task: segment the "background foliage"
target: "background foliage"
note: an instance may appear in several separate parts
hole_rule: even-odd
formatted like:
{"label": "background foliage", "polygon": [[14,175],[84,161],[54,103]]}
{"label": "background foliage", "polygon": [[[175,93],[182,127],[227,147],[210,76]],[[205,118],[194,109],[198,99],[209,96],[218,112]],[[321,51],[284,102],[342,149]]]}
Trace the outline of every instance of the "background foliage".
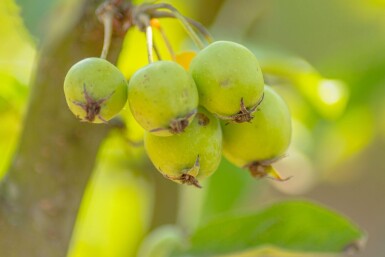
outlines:
{"label": "background foliage", "polygon": [[[158,175],[148,163],[142,149],[131,142],[140,142],[141,132],[126,109],[122,115],[129,125],[124,139],[119,132],[111,133],[100,149],[92,177],[85,194],[73,235],[69,256],[106,256],[107,252],[119,256],[133,256],[145,235],[154,228],[171,223],[179,226],[166,229],[152,240],[146,239],[143,244],[170,250],[184,244],[176,239],[199,228],[191,239],[192,245],[189,254],[197,253],[212,235],[208,233],[215,225],[248,234],[238,245],[225,244],[232,251],[249,247],[254,253],[241,253],[276,256],[289,256],[281,250],[337,252],[344,250],[337,247],[360,237],[356,226],[344,220],[338,223],[340,216],[306,202],[281,203],[261,212],[261,208],[288,198],[311,199],[348,216],[371,236],[363,256],[380,256],[385,250],[380,238],[384,238],[384,208],[380,198],[385,187],[384,170],[381,159],[384,155],[385,123],[385,104],[383,100],[385,84],[385,2],[381,0],[341,0],[337,1],[295,0],[290,1],[262,0],[190,1],[172,1],[181,12],[202,22],[210,28],[216,39],[232,40],[243,43],[252,49],[260,61],[267,82],[276,88],[289,104],[293,116],[294,138],[287,158],[277,165],[277,169],[286,176],[294,175],[293,179],[283,184],[265,180],[253,181],[246,172],[234,167],[224,160],[215,175],[205,183],[202,191],[169,184],[165,179],[160,186],[154,179]],[[0,3],[0,33],[2,37],[0,44],[0,156],[0,175],[4,175],[12,161],[13,154],[17,147],[29,96],[34,89],[28,86],[34,78],[34,68],[45,42],[64,32],[59,25],[64,21],[71,24],[71,13],[64,11],[76,9],[77,1],[44,1],[31,5],[30,1],[5,0]],[[289,242],[277,234],[286,231],[283,225],[263,236],[270,245],[255,249],[263,240],[252,241],[252,233],[220,224],[232,223],[236,216],[247,220],[266,215],[271,219],[281,208],[295,208],[302,216],[312,211],[330,216],[336,215],[336,223],[315,226],[309,221],[302,231],[293,232],[296,227],[287,230],[301,236],[299,240]],[[135,29],[128,33],[117,65],[128,78],[137,69],[146,64],[144,36]],[[179,52],[192,46],[177,21],[167,20],[163,24]],[[339,226],[348,227],[338,239],[326,241],[322,249],[309,247],[305,240],[310,236],[322,236],[322,227],[340,231]],[[171,203],[158,198],[159,186],[179,195],[170,199]],[[215,254],[224,254],[226,247],[218,247]],[[288,219],[306,219],[293,213]],[[217,242],[221,246],[228,240],[234,241],[229,237]],[[317,223],[330,220],[320,215]],[[151,255],[140,250],[144,257]],[[262,225],[261,234],[266,228]],[[61,16],[55,16],[60,10]]]}

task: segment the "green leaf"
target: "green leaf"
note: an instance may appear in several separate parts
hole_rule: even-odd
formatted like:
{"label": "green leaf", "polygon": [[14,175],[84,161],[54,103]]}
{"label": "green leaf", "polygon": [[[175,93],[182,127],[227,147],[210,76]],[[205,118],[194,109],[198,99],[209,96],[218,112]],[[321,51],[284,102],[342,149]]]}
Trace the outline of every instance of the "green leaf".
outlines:
{"label": "green leaf", "polygon": [[179,248],[183,245],[184,238],[183,231],[181,231],[180,227],[175,226],[171,225],[164,225],[159,227],[154,230],[143,239],[138,251],[137,257],[169,257],[172,252]]}
{"label": "green leaf", "polygon": [[43,34],[42,26],[44,26],[49,14],[52,9],[60,0],[36,0],[32,1],[28,0],[16,0],[16,2],[21,8],[21,14],[24,20],[25,25],[28,29],[32,35],[39,38]]}
{"label": "green leaf", "polygon": [[103,1],[79,0],[7,0],[16,2],[20,8],[20,14],[24,21],[25,26],[33,37],[38,41],[42,39],[54,40],[61,37],[62,34],[68,29],[69,29],[77,22],[81,15],[84,5],[86,5],[90,8],[96,8],[92,4],[98,3]]}
{"label": "green leaf", "polygon": [[205,221],[219,215],[234,210],[244,198],[251,190],[251,186],[256,186],[255,180],[252,180],[248,171],[244,169],[238,168],[233,165],[224,158],[223,157],[221,163],[217,170],[210,179],[207,188],[206,197],[204,203],[202,216]]}
{"label": "green leaf", "polygon": [[325,208],[309,202],[299,201],[289,201],[276,204],[257,213],[240,216],[231,216],[214,220],[198,230],[191,238],[191,246],[187,253],[181,256],[211,256],[221,254],[247,253],[247,251],[254,251],[259,248],[272,247],[286,251],[324,253],[339,253],[359,248],[363,238],[363,233],[358,227],[342,216]]}
{"label": "green leaf", "polygon": [[201,224],[203,224],[216,217],[231,213],[240,208],[245,199],[255,188],[255,181],[251,177],[248,171],[234,166],[223,157],[216,172],[207,180],[202,183],[203,189],[198,192],[195,188],[189,187],[181,187],[179,196],[180,200],[180,207],[178,215],[178,224],[185,230],[192,232]]}
{"label": "green leaf", "polygon": [[0,182],[12,161],[12,156],[17,146],[18,141],[21,128],[22,128],[22,118],[28,92],[28,88],[17,80],[18,79],[6,73],[0,72],[0,118],[1,116],[0,127]]}

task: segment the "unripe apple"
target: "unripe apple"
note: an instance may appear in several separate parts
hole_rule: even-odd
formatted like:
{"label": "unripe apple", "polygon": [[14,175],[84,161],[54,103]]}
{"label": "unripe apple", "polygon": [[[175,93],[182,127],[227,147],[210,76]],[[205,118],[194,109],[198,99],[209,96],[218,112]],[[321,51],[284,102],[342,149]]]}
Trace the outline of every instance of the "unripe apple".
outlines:
{"label": "unripe apple", "polygon": [[250,121],[253,113],[263,97],[264,79],[259,64],[253,53],[243,46],[234,42],[222,41],[218,41],[213,43],[198,53],[196,57],[192,60],[190,67],[190,71],[198,88],[200,103],[203,106],[209,111],[224,119],[231,120],[238,123]]}
{"label": "unripe apple", "polygon": [[137,71],[132,77],[129,82],[129,89],[128,98],[131,110],[135,119],[146,130],[161,136],[168,136],[183,132],[195,115],[198,105],[198,94],[196,86],[190,74],[181,66],[175,62],[167,61],[157,61]]}
{"label": "unripe apple", "polygon": [[66,100],[69,107],[73,114],[81,120],[94,123],[105,123],[119,113],[124,106],[127,100],[127,83],[125,78],[121,72],[112,64],[104,59],[94,57],[81,60],[70,68],[65,78],[64,85],[64,91]]}
{"label": "unripe apple", "polygon": [[263,167],[267,167],[284,155],[289,146],[291,139],[291,119],[288,107],[282,98],[269,86],[265,86],[264,95],[264,99],[258,108],[254,115],[254,119],[249,123],[234,124],[236,123],[222,124],[223,134],[223,148],[224,156],[232,163],[240,167],[247,167],[255,173],[259,172],[263,173]]}
{"label": "unripe apple", "polygon": [[156,168],[167,178],[179,183],[186,184],[191,184],[200,187],[198,181],[207,177],[214,173],[220,163],[222,152],[222,131],[218,119],[203,108],[199,108],[198,112],[190,125],[186,129],[184,133],[167,137],[160,137],[148,132],[145,133],[144,141],[146,150],[149,157]]}

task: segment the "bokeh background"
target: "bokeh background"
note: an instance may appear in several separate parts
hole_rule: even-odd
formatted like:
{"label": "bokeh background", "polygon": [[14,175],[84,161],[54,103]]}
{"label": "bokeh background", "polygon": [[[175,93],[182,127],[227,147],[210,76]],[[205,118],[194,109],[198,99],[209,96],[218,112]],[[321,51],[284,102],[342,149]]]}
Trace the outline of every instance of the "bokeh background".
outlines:
{"label": "bokeh background", "polygon": [[[385,194],[385,166],[383,160],[385,156],[385,0],[252,0],[181,1],[170,1],[182,12],[206,25],[217,40],[232,40],[248,46],[259,59],[267,84],[271,85],[283,96],[290,107],[293,118],[293,141],[287,156],[275,166],[285,176],[293,176],[292,180],[282,183],[266,180],[255,181],[245,171],[235,168],[224,160],[219,169],[210,180],[204,183],[205,188],[198,192],[194,189],[177,186],[166,180],[155,189],[153,177],[158,175],[147,161],[140,143],[142,134],[126,108],[122,115],[128,126],[127,141],[123,141],[120,135],[112,133],[101,148],[93,175],[85,195],[72,241],[70,256],[121,256],[133,256],[143,236],[152,228],[175,221],[187,230],[191,230],[201,223],[228,212],[245,212],[257,209],[265,204],[286,199],[309,199],[327,206],[347,216],[367,232],[368,240],[364,251],[356,256],[374,257],[383,256],[385,252],[385,206],[383,198]],[[33,89],[29,86],[34,77],[34,66],[43,46],[40,35],[44,32],[46,20],[52,20],[49,11],[75,1],[42,1],[43,5],[22,9],[12,0],[2,0],[0,7],[0,176],[6,173],[18,144],[18,137],[22,129],[29,96]],[[135,29],[128,33],[118,65],[128,78],[137,68],[146,65],[145,38]],[[178,52],[194,48],[177,21],[168,20],[162,23]],[[158,199],[156,192],[170,190],[179,193],[178,203]],[[20,0],[21,6],[29,5]]]}

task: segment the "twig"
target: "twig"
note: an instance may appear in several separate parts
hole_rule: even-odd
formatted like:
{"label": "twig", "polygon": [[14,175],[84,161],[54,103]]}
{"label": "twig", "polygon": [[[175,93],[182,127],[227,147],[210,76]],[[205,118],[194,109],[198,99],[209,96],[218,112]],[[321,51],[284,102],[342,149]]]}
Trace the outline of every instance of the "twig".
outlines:
{"label": "twig", "polygon": [[157,45],[154,39],[153,40],[153,48],[155,52],[158,59],[158,60],[162,60],[162,58],[158,47],[157,46]]}
{"label": "twig", "polygon": [[[195,20],[188,17],[184,16],[187,22],[197,29],[205,39],[208,43],[210,43],[214,42],[214,39],[211,34],[202,24]],[[163,11],[156,11],[151,14],[153,18],[176,18],[174,14],[175,13]]]}
{"label": "twig", "polygon": [[151,26],[155,27],[160,33],[165,44],[172,59],[172,60],[176,61],[176,56],[169,39],[168,38],[165,32],[161,26],[158,20],[156,19],[151,19],[150,24],[151,22]]}
{"label": "twig", "polygon": [[103,18],[104,30],[104,36],[103,47],[101,55],[101,58],[106,59],[107,59],[107,57],[110,46],[112,34],[112,27],[113,13],[111,12],[109,12],[105,14]]}
{"label": "twig", "polygon": [[147,47],[148,57],[148,61],[149,63],[153,63],[153,33],[152,28],[149,24],[147,27],[146,25],[146,39]]}
{"label": "twig", "polygon": [[169,4],[165,3],[161,3],[159,4],[155,4],[142,6],[142,10],[147,13],[151,14],[153,12],[158,9],[166,9],[172,12],[172,13],[175,17],[175,18],[179,20],[186,31],[187,33],[194,42],[198,48],[203,49],[205,46],[201,39],[199,37],[195,32],[188,21],[186,19],[176,8]]}
{"label": "twig", "polygon": [[112,1],[108,2],[106,2],[102,5],[96,10],[96,13],[99,19],[103,24],[104,28],[104,37],[103,46],[101,54],[101,58],[106,59],[109,51],[112,36],[113,28],[113,21],[116,10],[115,3]]}

